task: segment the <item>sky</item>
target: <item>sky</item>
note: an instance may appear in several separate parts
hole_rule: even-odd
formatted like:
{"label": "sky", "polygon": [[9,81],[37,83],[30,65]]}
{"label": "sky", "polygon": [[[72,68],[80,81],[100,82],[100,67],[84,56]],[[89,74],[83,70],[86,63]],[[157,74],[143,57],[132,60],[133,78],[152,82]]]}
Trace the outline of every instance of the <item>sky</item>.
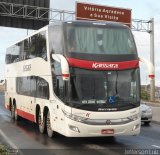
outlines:
{"label": "sky", "polygon": [[[155,25],[155,56],[155,81],[157,86],[160,86],[160,33],[160,9],[159,0],[142,0],[138,1],[132,0],[50,0],[50,2],[51,8],[56,9],[72,11],[75,11],[75,5],[76,1],[102,5],[107,6],[111,6],[123,8],[127,8],[132,10],[132,19],[136,19],[149,20],[154,17]],[[27,30],[23,29],[10,28],[4,27],[0,27],[0,79],[3,79],[5,74],[5,52],[7,47],[16,41],[21,39],[27,35]],[[145,32],[133,32],[137,47],[139,56],[144,58],[150,60],[150,37],[149,33]],[[147,77],[148,73],[147,68],[142,62],[140,66],[141,72],[141,84],[149,84],[149,80]],[[28,33],[32,33],[34,31],[29,29]]]}

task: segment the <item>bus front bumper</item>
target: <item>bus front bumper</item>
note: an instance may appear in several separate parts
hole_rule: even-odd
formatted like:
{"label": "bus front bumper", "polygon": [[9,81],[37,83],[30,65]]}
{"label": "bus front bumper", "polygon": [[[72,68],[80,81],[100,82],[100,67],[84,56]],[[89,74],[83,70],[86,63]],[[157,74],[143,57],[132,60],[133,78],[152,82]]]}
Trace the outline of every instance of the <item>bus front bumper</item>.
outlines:
{"label": "bus front bumper", "polygon": [[70,137],[98,137],[111,136],[128,135],[138,135],[140,132],[141,123],[141,119],[139,118],[136,120],[126,124],[116,125],[90,125],[78,122],[68,119],[67,120],[65,124],[65,136]]}

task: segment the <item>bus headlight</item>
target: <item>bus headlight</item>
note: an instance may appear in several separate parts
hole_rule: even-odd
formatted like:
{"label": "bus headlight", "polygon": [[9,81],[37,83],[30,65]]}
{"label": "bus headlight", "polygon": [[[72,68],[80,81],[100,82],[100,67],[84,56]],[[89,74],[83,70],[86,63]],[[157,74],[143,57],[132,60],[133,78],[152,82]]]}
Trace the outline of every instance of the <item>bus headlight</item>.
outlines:
{"label": "bus headlight", "polygon": [[65,116],[70,119],[78,122],[83,122],[87,120],[88,118],[83,117],[72,114],[67,112],[63,110],[62,110]]}
{"label": "bus headlight", "polygon": [[138,119],[139,118],[139,114],[137,114],[127,117],[129,119],[134,121]]}

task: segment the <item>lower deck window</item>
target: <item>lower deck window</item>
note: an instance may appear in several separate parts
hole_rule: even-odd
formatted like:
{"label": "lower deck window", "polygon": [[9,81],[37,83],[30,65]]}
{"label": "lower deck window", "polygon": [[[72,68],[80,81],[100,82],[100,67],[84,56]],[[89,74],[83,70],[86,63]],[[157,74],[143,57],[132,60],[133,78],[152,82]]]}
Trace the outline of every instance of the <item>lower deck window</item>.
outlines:
{"label": "lower deck window", "polygon": [[29,96],[45,99],[49,99],[49,86],[48,82],[44,79],[40,77],[34,76],[30,76],[26,77],[17,77],[16,80],[16,88],[17,94],[28,96]]}

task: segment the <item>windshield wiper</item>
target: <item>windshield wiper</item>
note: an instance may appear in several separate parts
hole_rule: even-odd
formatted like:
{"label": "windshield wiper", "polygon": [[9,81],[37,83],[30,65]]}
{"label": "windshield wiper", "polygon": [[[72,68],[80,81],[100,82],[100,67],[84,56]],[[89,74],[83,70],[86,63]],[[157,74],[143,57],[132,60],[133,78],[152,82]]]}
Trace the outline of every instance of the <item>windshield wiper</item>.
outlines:
{"label": "windshield wiper", "polygon": [[139,105],[136,103],[130,103],[132,106],[137,107]]}

